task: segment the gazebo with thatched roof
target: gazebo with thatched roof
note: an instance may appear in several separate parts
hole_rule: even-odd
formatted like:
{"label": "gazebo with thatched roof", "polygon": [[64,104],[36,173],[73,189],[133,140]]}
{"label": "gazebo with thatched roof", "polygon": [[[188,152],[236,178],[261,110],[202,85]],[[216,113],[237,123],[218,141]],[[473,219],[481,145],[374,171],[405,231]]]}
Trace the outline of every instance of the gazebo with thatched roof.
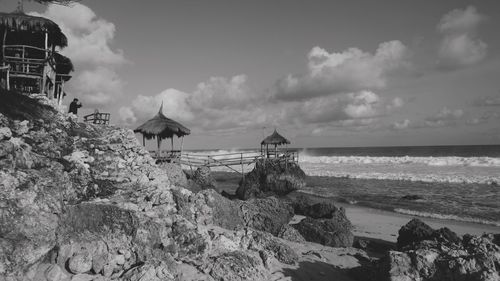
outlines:
{"label": "gazebo with thatched roof", "polygon": [[273,133],[265,138],[261,143],[261,152],[263,152],[263,148],[265,145],[266,149],[266,157],[269,158],[269,156],[273,154],[269,152],[269,145],[274,145],[274,156],[276,157],[277,155],[277,146],[285,145],[286,146],[291,143],[290,142],[290,141],[278,133],[276,129],[275,129]]}
{"label": "gazebo with thatched roof", "polygon": [[[56,48],[63,48],[67,46],[67,39],[57,24],[50,20],[42,17],[33,16],[24,14],[21,10],[11,13],[4,13],[0,12],[0,38],[1,42],[0,59],[0,83],[4,88],[17,90],[19,92],[27,94],[45,94],[51,99],[59,96],[61,89],[57,82],[66,81],[70,78],[69,74],[73,69],[70,59],[56,53]],[[61,63],[67,65],[67,67],[62,67]],[[60,75],[59,80],[57,75]]]}
{"label": "gazebo with thatched roof", "polygon": [[163,113],[163,103],[162,101],[158,114],[134,130],[135,133],[141,133],[143,136],[143,144],[145,147],[145,139],[151,139],[156,138],[157,140],[158,155],[160,155],[161,142],[163,139],[170,138],[171,140],[171,153],[175,152],[173,148],[173,139],[174,135],[181,139],[181,144],[180,153],[182,150],[183,137],[190,134],[190,130],[178,122],[166,117]]}

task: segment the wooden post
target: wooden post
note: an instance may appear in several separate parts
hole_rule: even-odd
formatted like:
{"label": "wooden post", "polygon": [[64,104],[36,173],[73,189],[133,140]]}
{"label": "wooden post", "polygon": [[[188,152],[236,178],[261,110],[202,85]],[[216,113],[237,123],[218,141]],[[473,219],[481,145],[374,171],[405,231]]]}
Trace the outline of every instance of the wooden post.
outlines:
{"label": "wooden post", "polygon": [[173,152],[174,151],[173,142],[173,137],[174,137],[172,134],[171,141],[171,151]]}
{"label": "wooden post", "polygon": [[7,79],[6,83],[7,81],[7,90],[10,90],[10,67],[7,68],[6,81]]}
{"label": "wooden post", "polygon": [[143,145],[145,148],[145,136],[143,134]]}
{"label": "wooden post", "polygon": [[64,82],[65,84],[63,77],[61,77],[60,91],[59,94],[58,105],[61,106],[62,104],[63,97],[64,93]]}
{"label": "wooden post", "polygon": [[[7,27],[6,29],[5,27],[3,35],[2,53],[2,66],[6,66],[5,61],[5,47],[7,31]],[[10,84],[9,79],[10,81],[9,73],[10,71],[10,67],[8,67],[6,73],[6,84],[7,90],[10,90]]]}
{"label": "wooden post", "polygon": [[48,38],[48,33],[49,32],[45,31],[45,46],[44,50],[45,54],[45,62],[43,68],[42,74],[42,78],[41,93],[39,94],[45,94],[46,75],[47,59]]}
{"label": "wooden post", "polygon": [[7,28],[4,29],[3,37],[2,52],[3,67],[4,65],[5,67],[5,57],[4,59],[5,53],[5,48],[6,38],[7,32]]}
{"label": "wooden post", "polygon": [[159,136],[157,136],[157,151],[159,157],[160,155],[161,139],[161,137]]}

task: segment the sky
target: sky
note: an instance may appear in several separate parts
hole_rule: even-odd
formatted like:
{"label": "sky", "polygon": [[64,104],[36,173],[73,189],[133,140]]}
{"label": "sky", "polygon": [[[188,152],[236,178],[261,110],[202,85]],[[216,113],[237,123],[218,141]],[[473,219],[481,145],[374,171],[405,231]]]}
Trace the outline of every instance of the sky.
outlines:
{"label": "sky", "polygon": [[[112,123],[132,129],[154,116],[163,102],[163,114],[190,128],[192,133],[183,140],[184,149],[224,149],[258,147],[263,137],[272,133],[275,128],[292,142],[292,147],[321,147],[500,144],[500,0],[467,1],[455,0],[426,1],[392,0],[299,1],[295,0],[253,1],[216,0],[210,1],[175,1],[83,0],[68,7],[56,5],[44,6],[27,0],[24,6],[25,13],[47,17],[58,23],[68,38],[69,46],[60,51],[72,59],[75,66],[73,78],[66,86],[67,94],[66,105],[76,96],[84,104],[79,116],[98,110],[111,113]],[[11,12],[16,8],[16,0],[0,0],[0,11]]]}

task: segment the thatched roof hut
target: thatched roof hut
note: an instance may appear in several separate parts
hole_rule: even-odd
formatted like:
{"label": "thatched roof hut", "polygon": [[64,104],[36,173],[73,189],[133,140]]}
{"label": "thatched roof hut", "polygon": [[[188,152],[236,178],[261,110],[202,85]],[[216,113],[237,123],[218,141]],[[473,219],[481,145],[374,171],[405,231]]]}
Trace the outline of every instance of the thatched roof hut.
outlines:
{"label": "thatched roof hut", "polygon": [[268,158],[273,154],[272,150],[270,153],[269,149],[269,145],[274,145],[274,156],[276,157],[278,154],[277,146],[280,145],[285,145],[290,144],[290,141],[278,133],[276,129],[275,129],[273,133],[265,138],[261,143],[261,151],[263,154],[263,148],[265,145],[266,149],[266,154]]}
{"label": "thatched roof hut", "polygon": [[144,138],[148,139],[156,138],[158,142],[158,150],[160,150],[161,139],[171,138],[172,142],[172,151],[173,149],[173,136],[175,135],[178,137],[183,137],[190,134],[190,130],[181,124],[176,121],[166,117],[162,112],[163,110],[163,103],[162,103],[159,110],[158,114],[134,130],[135,133],[141,133],[143,136],[143,145],[144,143]]}
{"label": "thatched roof hut", "polygon": [[[49,47],[59,47],[63,48],[67,46],[67,39],[57,24],[50,20],[45,18],[27,15],[21,12],[7,13],[0,12],[0,34],[4,34],[6,32],[28,32],[36,34],[39,33],[41,36],[23,36],[24,40],[29,40],[29,42],[24,42],[24,44],[32,46],[42,46],[45,42],[45,37],[41,35],[47,32],[47,42]],[[16,38],[17,43],[20,38]]]}
{"label": "thatched roof hut", "polygon": [[290,141],[278,133],[276,129],[275,129],[273,133],[265,138],[261,143],[261,145],[277,145],[290,144]]}

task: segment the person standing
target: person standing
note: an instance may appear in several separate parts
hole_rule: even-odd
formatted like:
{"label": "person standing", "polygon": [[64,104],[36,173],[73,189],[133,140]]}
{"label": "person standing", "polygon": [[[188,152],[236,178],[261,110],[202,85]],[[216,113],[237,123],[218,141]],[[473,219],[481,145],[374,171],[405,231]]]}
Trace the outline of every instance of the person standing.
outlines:
{"label": "person standing", "polygon": [[77,115],[78,108],[82,107],[82,104],[77,101],[79,101],[76,97],[70,104],[68,113],[72,113],[76,115]]}

